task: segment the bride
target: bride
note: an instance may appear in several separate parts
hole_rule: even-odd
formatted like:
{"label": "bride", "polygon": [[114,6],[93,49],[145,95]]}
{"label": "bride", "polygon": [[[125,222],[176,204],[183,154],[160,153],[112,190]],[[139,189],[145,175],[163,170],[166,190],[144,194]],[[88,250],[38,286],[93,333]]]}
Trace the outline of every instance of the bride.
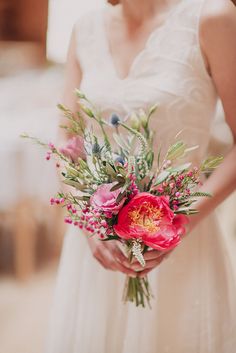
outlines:
{"label": "bride", "polygon": [[[202,188],[215,196],[198,202],[199,215],[190,218],[188,234],[174,251],[166,255],[152,250],[148,256],[143,274],[148,273],[154,297],[151,309],[136,308],[121,302],[125,273],[134,276],[140,268],[126,263],[116,243],[103,243],[92,238],[88,239],[80,230],[70,227],[65,237],[58,277],[46,353],[234,353],[236,348],[236,282],[222,234],[214,210],[236,187],[236,146],[234,145],[219,168],[205,181]],[[101,10],[92,12],[78,19],[73,29],[68,55],[64,103],[74,111],[78,109],[73,90],[78,87],[100,108],[105,119],[115,112],[122,116],[140,108],[146,108],[157,102],[160,106],[153,119],[153,127],[156,131],[156,144],[169,145],[178,131],[183,130],[183,139],[190,144],[200,146],[193,159],[195,164],[206,157],[212,123],[218,97],[222,101],[227,122],[236,138],[236,9],[231,0],[122,0],[116,6],[108,5]]]}

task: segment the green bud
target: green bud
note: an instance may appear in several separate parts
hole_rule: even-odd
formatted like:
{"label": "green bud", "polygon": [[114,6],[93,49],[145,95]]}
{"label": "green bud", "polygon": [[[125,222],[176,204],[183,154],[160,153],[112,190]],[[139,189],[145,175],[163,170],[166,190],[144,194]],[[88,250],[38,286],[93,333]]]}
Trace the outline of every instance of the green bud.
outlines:
{"label": "green bud", "polygon": [[144,110],[142,109],[140,109],[139,112],[139,119],[141,124],[143,128],[146,128],[148,123],[148,118]]}
{"label": "green bud", "polygon": [[75,94],[81,99],[85,99],[86,98],[85,94],[78,89],[75,89]]}
{"label": "green bud", "polygon": [[131,128],[133,128],[135,130],[139,131],[140,129],[140,121],[138,117],[135,113],[132,113],[130,117]]}
{"label": "green bud", "polygon": [[87,115],[92,118],[94,117],[94,114],[91,109],[86,106],[82,104],[79,105],[82,111]]}

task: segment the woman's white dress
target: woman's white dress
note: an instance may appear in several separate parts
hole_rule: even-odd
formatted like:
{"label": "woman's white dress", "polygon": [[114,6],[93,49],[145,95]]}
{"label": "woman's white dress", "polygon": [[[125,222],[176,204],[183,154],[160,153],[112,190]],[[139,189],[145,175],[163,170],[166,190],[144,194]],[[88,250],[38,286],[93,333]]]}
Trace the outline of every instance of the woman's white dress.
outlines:
{"label": "woman's white dress", "polygon": [[[225,244],[214,214],[212,214],[195,229],[160,267],[152,271],[149,277],[155,298],[152,303],[152,309],[137,308],[131,304],[124,305],[121,300],[125,277],[121,273],[104,270],[92,256],[83,233],[75,227],[69,227],[65,238],[59,270],[46,351],[50,353],[236,353],[236,283]],[[164,24],[152,32],[144,48],[134,61],[126,79],[119,78],[109,48],[104,25],[104,10],[91,12],[79,19],[75,25],[77,44],[77,54],[83,73],[81,89],[101,110],[106,118],[114,111],[123,116],[132,110],[149,107],[158,101],[159,107],[152,121],[156,134],[155,144],[165,146],[171,142],[178,131],[183,130],[182,136],[190,145],[200,145],[194,156],[194,163],[206,157],[211,125],[215,114],[217,95],[215,87],[205,68],[199,44],[198,28],[200,15],[204,0],[173,0],[174,6]]]}

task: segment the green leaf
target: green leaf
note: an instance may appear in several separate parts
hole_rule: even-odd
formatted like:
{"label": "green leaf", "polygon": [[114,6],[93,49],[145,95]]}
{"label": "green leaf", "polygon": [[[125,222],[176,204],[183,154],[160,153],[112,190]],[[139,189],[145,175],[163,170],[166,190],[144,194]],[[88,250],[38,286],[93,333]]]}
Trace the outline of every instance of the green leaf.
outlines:
{"label": "green leaf", "polygon": [[173,212],[176,214],[181,214],[190,215],[199,213],[199,211],[195,209],[186,209],[188,208],[184,209],[186,208],[182,209],[180,208],[177,210]]}
{"label": "green leaf", "polygon": [[73,180],[65,179],[67,180],[63,180],[63,183],[67,185],[71,186],[81,191],[83,191],[88,188],[88,185],[82,184]]}
{"label": "green leaf", "polygon": [[75,94],[81,99],[86,99],[86,97],[84,93],[78,89],[75,89]]}
{"label": "green leaf", "polygon": [[154,152],[150,150],[147,154],[146,156],[146,160],[150,169],[151,169],[152,165],[153,165],[154,157]]}
{"label": "green leaf", "polygon": [[223,161],[223,157],[221,156],[217,157],[210,157],[203,161],[203,162],[200,168],[202,172],[210,172],[218,167],[221,163]]}
{"label": "green leaf", "polygon": [[126,195],[126,192],[121,192],[116,199],[116,203],[119,204]]}
{"label": "green leaf", "polygon": [[78,171],[74,168],[70,167],[66,167],[67,175],[67,176],[72,177],[78,177],[80,173],[79,171]]}
{"label": "green leaf", "polygon": [[130,150],[130,147],[126,140],[122,137],[120,137],[122,136],[115,133],[113,133],[113,137],[118,146],[120,147],[123,152],[125,150],[128,154]]}
{"label": "green leaf", "polygon": [[185,143],[182,141],[177,141],[177,142],[169,147],[166,158],[168,160],[174,160],[179,158],[183,156],[187,147]]}
{"label": "green leaf", "polygon": [[158,176],[156,179],[156,182],[155,180],[154,186],[155,186],[161,183],[167,179],[167,178],[170,174],[170,172],[168,171],[162,171]]}
{"label": "green leaf", "polygon": [[212,194],[206,192],[202,192],[198,191],[200,192],[195,192],[190,194],[190,197],[212,197]]}
{"label": "green leaf", "polygon": [[100,240],[104,242],[105,241],[116,240],[120,240],[120,237],[116,235],[109,235],[106,239],[102,239]]}
{"label": "green leaf", "polygon": [[181,172],[188,170],[192,163],[188,163],[172,168],[168,168],[168,171],[170,171],[170,173]]}
{"label": "green leaf", "polygon": [[160,164],[161,152],[161,147],[158,152],[157,162],[158,170],[160,168]]}
{"label": "green leaf", "polygon": [[114,167],[113,167],[108,161],[105,166],[106,172],[108,175],[114,178],[116,178],[117,173]]}
{"label": "green leaf", "polygon": [[124,184],[126,180],[121,174],[119,174],[116,176],[116,180],[120,183],[123,183]]}
{"label": "green leaf", "polygon": [[110,190],[111,191],[115,191],[121,188],[124,184],[125,183],[121,183],[119,182],[113,186]]}
{"label": "green leaf", "polygon": [[154,114],[157,109],[159,105],[160,104],[156,104],[152,106],[149,110],[148,114],[148,118],[150,118],[152,114]]}

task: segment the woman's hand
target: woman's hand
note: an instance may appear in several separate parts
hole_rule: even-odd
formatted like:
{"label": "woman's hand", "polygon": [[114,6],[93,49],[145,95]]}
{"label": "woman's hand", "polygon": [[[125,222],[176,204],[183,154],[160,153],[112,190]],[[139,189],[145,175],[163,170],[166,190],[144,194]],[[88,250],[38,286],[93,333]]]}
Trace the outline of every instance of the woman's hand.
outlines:
{"label": "woman's hand", "polygon": [[119,271],[131,277],[136,277],[137,273],[130,266],[128,260],[119,248],[116,240],[102,241],[94,237],[88,237],[88,243],[92,253],[96,260],[106,269],[114,271]]}
{"label": "woman's hand", "polygon": [[[175,249],[174,247],[174,249],[162,251],[155,250],[151,250],[147,251],[144,255],[144,258],[146,262],[146,264],[144,268],[141,266],[137,260],[133,261],[131,265],[131,269],[138,272],[138,277],[143,277],[145,276],[151,271],[158,266],[163,262],[163,260],[167,259]],[[182,239],[185,238],[187,233],[191,232],[196,225],[197,221],[196,223],[193,218],[188,217],[189,222],[185,225],[186,232],[185,233],[182,237]]]}
{"label": "woman's hand", "polygon": [[139,276],[137,277],[143,277],[145,276],[151,271],[162,263],[162,261],[168,257],[174,249],[171,250],[167,251],[165,251],[151,250],[146,252],[144,255],[144,258],[146,262],[146,264],[144,268],[140,265],[138,261],[134,261],[131,266],[131,270],[132,268],[134,271],[138,271],[137,275]]}

